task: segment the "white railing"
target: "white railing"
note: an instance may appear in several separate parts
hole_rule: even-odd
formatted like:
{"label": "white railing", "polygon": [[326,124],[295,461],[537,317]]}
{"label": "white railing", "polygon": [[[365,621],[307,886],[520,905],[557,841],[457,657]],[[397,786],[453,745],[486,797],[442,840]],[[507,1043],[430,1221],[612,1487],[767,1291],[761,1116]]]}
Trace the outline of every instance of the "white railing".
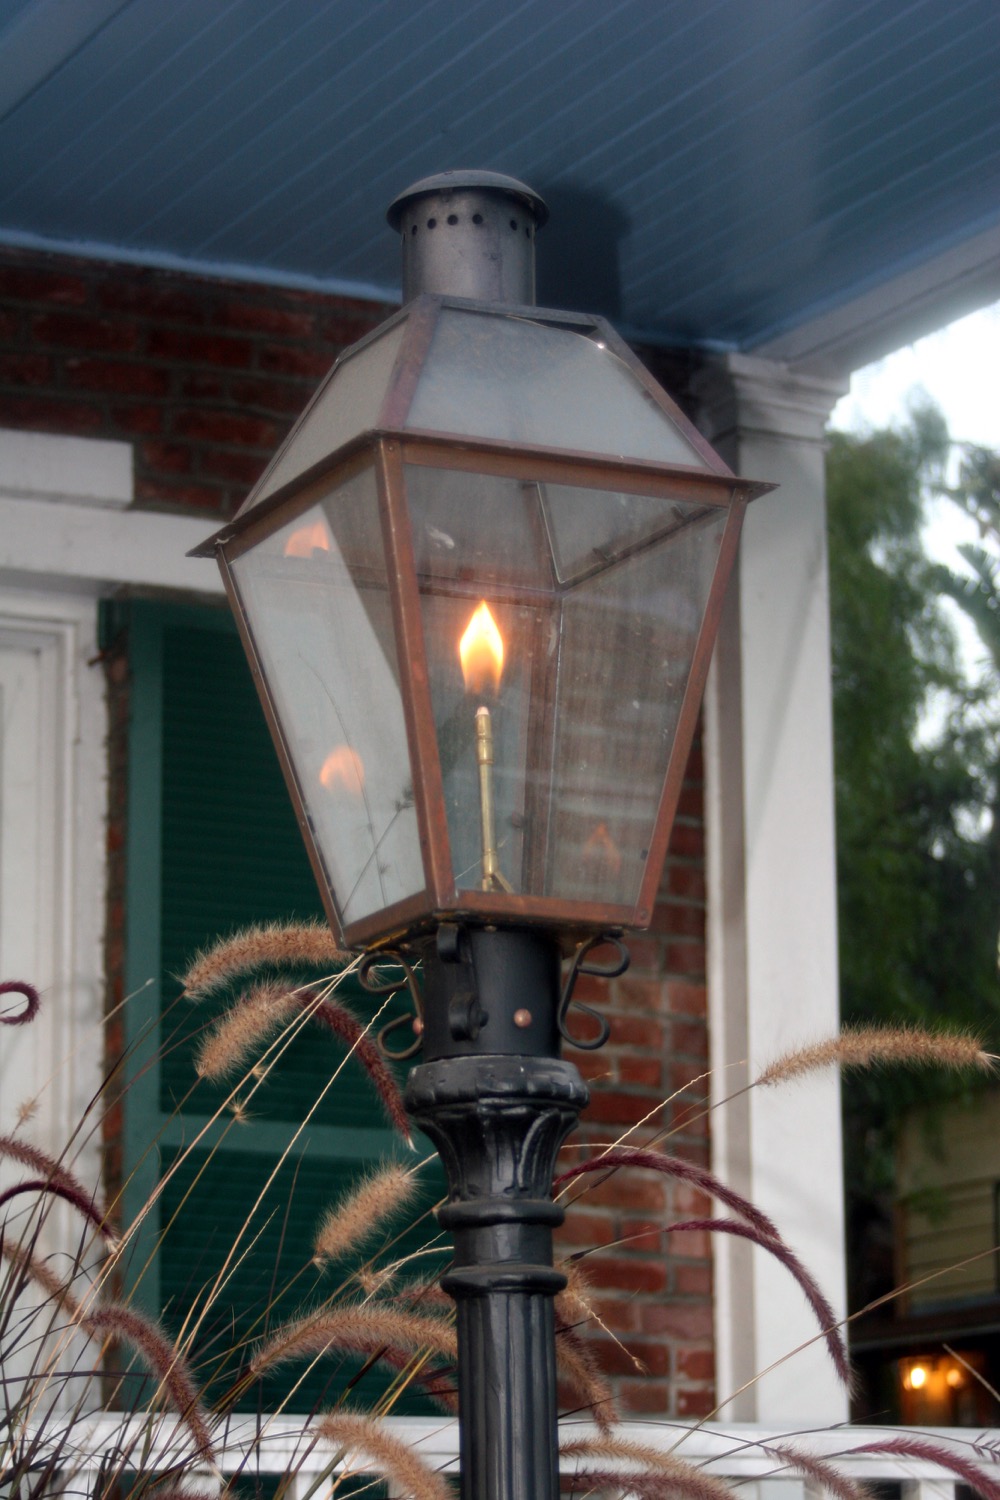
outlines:
{"label": "white railing", "polygon": [[[822,1487],[815,1479],[803,1478],[776,1458],[774,1448],[791,1449],[831,1463],[855,1481],[894,1481],[904,1486],[903,1500],[955,1500],[955,1484],[964,1482],[946,1466],[928,1459],[858,1453],[858,1448],[899,1437],[927,1439],[972,1462],[995,1487],[1000,1479],[1000,1430],[844,1427],[790,1431],[745,1424],[712,1423],[698,1428],[676,1422],[624,1422],[613,1429],[615,1438],[657,1448],[738,1485],[742,1496],[752,1493],[768,1500],[804,1500]],[[372,1473],[360,1457],[347,1459],[336,1447],[313,1436],[306,1418],[231,1418],[216,1436],[216,1465],[193,1463],[189,1438],[172,1416],[122,1418],[104,1414],[77,1422],[72,1433],[72,1457],[46,1487],[48,1494],[90,1497],[115,1473],[184,1474],[183,1488],[201,1496],[220,1492],[225,1480],[266,1476],[286,1477],[287,1500],[322,1500],[335,1473]],[[407,1443],[432,1469],[457,1474],[457,1422],[433,1418],[386,1418],[387,1430]],[[570,1420],[560,1424],[561,1443],[599,1435],[592,1424]],[[624,1468],[608,1459],[564,1463],[565,1474],[585,1468]],[[45,1463],[45,1444],[39,1443],[31,1458],[36,1476]],[[21,1451],[32,1445],[30,1433],[20,1436]],[[0,1466],[0,1495],[6,1490]]]}

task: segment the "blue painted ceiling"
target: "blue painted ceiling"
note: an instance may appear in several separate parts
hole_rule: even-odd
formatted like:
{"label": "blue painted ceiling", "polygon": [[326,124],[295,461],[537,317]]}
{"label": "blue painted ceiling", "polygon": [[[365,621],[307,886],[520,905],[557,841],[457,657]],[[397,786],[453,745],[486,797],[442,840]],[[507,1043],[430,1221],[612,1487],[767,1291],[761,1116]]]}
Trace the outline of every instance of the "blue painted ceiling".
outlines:
{"label": "blue painted ceiling", "polygon": [[0,242],[74,246],[160,261],[170,260],[391,295],[398,284],[398,248],[384,221],[384,206],[410,180],[449,167],[488,167],[524,178],[549,201],[553,217],[539,240],[540,301],[607,313],[630,333],[683,342],[752,348],[1000,224],[1000,7],[997,0],[0,0]]}

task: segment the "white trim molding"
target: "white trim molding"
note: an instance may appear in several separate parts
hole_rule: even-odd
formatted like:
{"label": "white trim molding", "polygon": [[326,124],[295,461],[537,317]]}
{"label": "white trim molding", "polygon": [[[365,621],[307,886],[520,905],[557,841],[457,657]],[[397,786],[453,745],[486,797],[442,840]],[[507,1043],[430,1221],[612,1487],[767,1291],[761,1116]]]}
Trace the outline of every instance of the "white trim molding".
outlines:
{"label": "white trim molding", "polygon": [[[706,819],[708,830],[709,1028],[715,1099],[720,1103],[765,1064],[790,1047],[837,1033],[838,1013],[832,742],[824,487],[823,423],[843,388],[839,383],[795,374],[779,363],[733,354],[707,364],[697,383],[703,431],[738,473],[781,486],[750,506],[706,699]],[[839,1088],[833,1075],[781,1089],[751,1090],[713,1114],[714,1170],[771,1215],[843,1317],[845,1300]],[[847,1417],[846,1399],[829,1365],[811,1313],[778,1264],[754,1247],[736,1240],[715,1249],[717,1393],[727,1420],[837,1422]]]}

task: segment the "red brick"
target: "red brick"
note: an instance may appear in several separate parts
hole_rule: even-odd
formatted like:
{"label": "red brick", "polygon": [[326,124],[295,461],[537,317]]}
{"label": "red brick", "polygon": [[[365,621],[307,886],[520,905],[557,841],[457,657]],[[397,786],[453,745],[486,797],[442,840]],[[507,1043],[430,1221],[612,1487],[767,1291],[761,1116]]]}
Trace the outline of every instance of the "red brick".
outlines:
{"label": "red brick", "polygon": [[21,385],[43,385],[51,381],[53,369],[51,358],[43,354],[25,351],[0,354],[0,381]]}
{"label": "red brick", "polygon": [[292,338],[311,339],[316,338],[316,315],[308,310],[294,311],[263,302],[248,302],[228,302],[218,310],[217,319],[220,326],[230,329]]}
{"label": "red brick", "polygon": [[704,974],[706,961],[704,943],[697,941],[673,941],[666,944],[664,955],[664,965],[669,974]]}
{"label": "red brick", "polygon": [[[574,1055],[574,1061],[582,1077],[589,1083],[599,1083],[610,1080],[612,1076],[611,1065],[608,1055],[602,1052],[581,1052]],[[574,1015],[571,1019],[571,1024],[576,1035],[577,1019]],[[579,1035],[585,1035],[582,1023],[579,1028]]]}
{"label": "red brick", "polygon": [[6,394],[0,403],[0,420],[8,425],[30,429],[60,432],[67,434],[92,434],[104,425],[103,413],[91,406],[41,395],[21,396]]}
{"label": "red brick", "polygon": [[685,772],[685,781],[704,782],[704,766],[701,741],[696,741],[692,746]]}
{"label": "red brick", "polygon": [[294,375],[318,381],[327,374],[334,361],[327,352],[276,345],[266,345],[257,351],[257,365],[262,371],[272,374]]}
{"label": "red brick", "polygon": [[17,337],[20,325],[20,319],[16,311],[0,308],[0,340],[11,341]]}
{"label": "red brick", "polygon": [[268,461],[267,457],[221,449],[208,448],[201,452],[199,464],[200,472],[206,475],[230,481],[248,489],[257,481]]}
{"label": "red brick", "polygon": [[618,1058],[618,1074],[622,1083],[636,1085],[655,1090],[662,1088],[662,1064],[657,1058],[623,1057]]}
{"label": "red brick", "polygon": [[682,980],[670,979],[666,985],[667,1000],[670,1011],[690,1015],[705,1016],[707,1012],[707,994],[705,985]]}
{"label": "red brick", "polygon": [[671,1406],[670,1401],[671,1389],[668,1383],[649,1379],[635,1378],[620,1381],[621,1406],[624,1412],[644,1416],[654,1415],[663,1418],[671,1414]]}
{"label": "red brick", "polygon": [[601,1368],[607,1375],[630,1376],[637,1374],[635,1359],[639,1362],[651,1376],[665,1376],[670,1374],[670,1347],[664,1344],[630,1339],[623,1347],[605,1339],[599,1346],[599,1360]]}
{"label": "red brick", "polygon": [[616,1236],[615,1228],[610,1218],[598,1213],[588,1213],[570,1208],[564,1223],[556,1232],[557,1245],[582,1249],[609,1244]]}
{"label": "red brick", "polygon": [[217,402],[226,398],[228,387],[228,376],[200,369],[175,372],[176,388],[180,400],[211,401]]}
{"label": "red brick", "polygon": [[703,1022],[675,1020],[670,1025],[670,1049],[673,1055],[691,1055],[703,1061],[707,1054],[707,1028]]}
{"label": "red brick", "polygon": [[714,1382],[714,1355],[710,1349],[681,1349],[676,1353],[676,1367],[679,1373],[694,1381]]}
{"label": "red brick", "polygon": [[627,944],[631,959],[630,973],[634,976],[641,972],[656,973],[660,972],[662,956],[660,945],[655,938],[634,936],[629,936]]}
{"label": "red brick", "polygon": [[[611,1046],[636,1046],[646,1049],[660,1051],[664,1044],[664,1030],[659,1022],[641,1017],[626,1015],[614,1015],[611,1019]],[[656,1005],[648,1008],[659,1008],[661,991],[658,984],[653,986],[657,997]],[[631,999],[631,994],[627,997],[621,996],[623,1000]]]}
{"label": "red brick", "polygon": [[[638,1302],[633,1298],[626,1299],[610,1297],[596,1293],[592,1288],[586,1295],[586,1300],[593,1310],[597,1318],[616,1334],[625,1335],[637,1331],[639,1327],[638,1312],[644,1304]],[[600,1336],[595,1333],[595,1341]]]}
{"label": "red brick", "polygon": [[666,866],[664,887],[669,896],[700,902],[704,902],[706,895],[705,877],[703,869],[697,865],[672,862]]}
{"label": "red brick", "polygon": [[32,337],[39,343],[92,351],[122,353],[134,352],[139,346],[139,331],[136,325],[121,320],[58,312],[36,315],[31,321]]}
{"label": "red brick", "polygon": [[588,1264],[588,1275],[592,1285],[632,1291],[657,1293],[664,1291],[666,1284],[666,1270],[664,1265],[658,1261],[611,1257],[607,1255],[590,1257]]}
{"label": "red brick", "polygon": [[164,425],[164,409],[146,404],[140,404],[113,408],[111,414],[114,425],[125,432],[136,435],[150,435],[162,432]]}
{"label": "red brick", "polygon": [[319,327],[321,336],[330,343],[342,349],[355,343],[393,312],[395,308],[377,305],[370,308],[364,304],[357,303],[362,315],[355,317],[346,317],[339,311],[321,318]]}
{"label": "red brick", "polygon": [[590,1184],[581,1202],[588,1207],[596,1206],[618,1208],[634,1212],[663,1212],[666,1201],[666,1192],[663,1179],[658,1175],[648,1171],[617,1169],[604,1178],[600,1173],[591,1174],[588,1179],[577,1179],[570,1187],[574,1192],[588,1180]]}
{"label": "red brick", "polygon": [[146,349],[151,357],[187,364],[200,364],[230,368],[248,368],[252,362],[255,350],[252,341],[217,335],[156,326],[150,330]]}
{"label": "red brick", "polygon": [[173,426],[175,434],[210,443],[225,443],[259,448],[272,451],[278,441],[279,430],[274,423],[256,416],[207,408],[200,410],[185,410],[175,416]]}
{"label": "red brick", "polygon": [[222,506],[223,497],[219,490],[197,485],[178,482],[174,483],[141,477],[136,479],[135,490],[136,500],[142,503],[192,508],[214,512]]}
{"label": "red brick", "polygon": [[645,1219],[639,1220],[623,1219],[620,1228],[620,1239],[626,1243],[624,1247],[635,1253],[656,1254],[662,1249],[663,1224]]}
{"label": "red brick", "polygon": [[703,1390],[695,1388],[678,1390],[676,1399],[678,1416],[703,1417],[709,1415],[714,1408],[715,1400],[712,1389]]}
{"label": "red brick", "polygon": [[678,1257],[691,1260],[706,1260],[710,1253],[710,1237],[707,1231],[679,1230],[670,1232],[667,1236],[667,1246],[669,1253]]}
{"label": "red brick", "polygon": [[0,296],[8,297],[29,302],[39,302],[64,306],[83,306],[88,302],[90,294],[88,282],[82,277],[59,271],[50,271],[40,268],[0,264]]}
{"label": "red brick", "polygon": [[[634,1124],[654,1110],[662,1102],[656,1094],[630,1094],[613,1090],[599,1090],[592,1093],[588,1114],[591,1120],[616,1125]],[[650,1122],[655,1124],[655,1115]]]}
{"label": "red brick", "polygon": [[704,1302],[687,1304],[669,1302],[662,1305],[662,1325],[658,1331],[667,1336],[688,1341],[703,1340],[707,1343],[711,1342],[713,1335],[713,1314],[711,1306]]}
{"label": "red brick", "polygon": [[674,902],[669,900],[658,903],[654,913],[652,929],[674,938],[691,937],[703,941],[705,932],[705,911],[702,907]]}
{"label": "red brick", "polygon": [[301,382],[285,382],[275,379],[233,378],[230,388],[233,401],[243,407],[252,407],[270,414],[285,415],[297,415],[304,409],[312,390]]}
{"label": "red brick", "polygon": [[703,790],[700,785],[686,781],[682,788],[677,807],[676,816],[699,820],[703,817],[704,807],[704,799]]}
{"label": "red brick", "polygon": [[616,982],[616,1003],[629,1011],[647,1011],[659,1012],[663,1007],[663,991],[659,980],[643,979],[627,974]]}
{"label": "red brick", "polygon": [[678,1266],[673,1273],[673,1285],[677,1295],[709,1298],[712,1291],[712,1277],[711,1268],[707,1266]]}
{"label": "red brick", "polygon": [[69,358],[65,363],[68,384],[76,388],[110,392],[120,395],[165,396],[170,389],[170,375],[168,371],[137,362],[95,358]]}
{"label": "red brick", "polygon": [[163,442],[146,442],[141,445],[139,454],[142,463],[155,471],[177,474],[188,474],[192,467],[193,457],[191,448],[186,445]]}
{"label": "red brick", "polygon": [[674,826],[669,845],[670,855],[690,858],[704,858],[704,831],[700,825],[682,822],[677,822]]}
{"label": "red brick", "polygon": [[161,284],[151,278],[161,273],[138,273],[138,279],[122,276],[100,282],[96,292],[98,305],[107,311],[135,313],[149,319],[202,324],[207,320],[209,304],[207,299],[175,285]]}

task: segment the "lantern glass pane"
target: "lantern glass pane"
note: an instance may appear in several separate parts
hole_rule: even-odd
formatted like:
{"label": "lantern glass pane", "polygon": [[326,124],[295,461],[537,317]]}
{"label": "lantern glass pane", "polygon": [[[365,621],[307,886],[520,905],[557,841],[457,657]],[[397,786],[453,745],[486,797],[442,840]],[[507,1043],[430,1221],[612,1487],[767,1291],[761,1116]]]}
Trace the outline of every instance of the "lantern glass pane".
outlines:
{"label": "lantern glass pane", "polygon": [[517,317],[446,308],[441,313],[407,418],[407,427],[431,430],[707,469],[706,460],[615,352],[582,333]]}
{"label": "lantern glass pane", "polygon": [[[532,896],[631,906],[638,894],[728,509],[625,494],[407,466],[406,479],[454,874],[459,890],[484,887],[483,816],[484,788],[476,710],[487,708],[492,741],[491,797],[499,880],[486,886]],[[490,614],[474,653],[461,660],[461,642],[484,602]],[[476,508],[462,506],[472,486]]]}
{"label": "lantern glass pane", "polygon": [[343,921],[351,923],[425,888],[374,477],[370,468],[332,489],[322,502],[283,525],[233,562],[232,571],[312,834]]}
{"label": "lantern glass pane", "polygon": [[400,321],[356,351],[342,356],[322,385],[239,512],[245,514],[292,480],[298,478],[358,435],[377,426],[380,410],[406,326],[405,321]]}

